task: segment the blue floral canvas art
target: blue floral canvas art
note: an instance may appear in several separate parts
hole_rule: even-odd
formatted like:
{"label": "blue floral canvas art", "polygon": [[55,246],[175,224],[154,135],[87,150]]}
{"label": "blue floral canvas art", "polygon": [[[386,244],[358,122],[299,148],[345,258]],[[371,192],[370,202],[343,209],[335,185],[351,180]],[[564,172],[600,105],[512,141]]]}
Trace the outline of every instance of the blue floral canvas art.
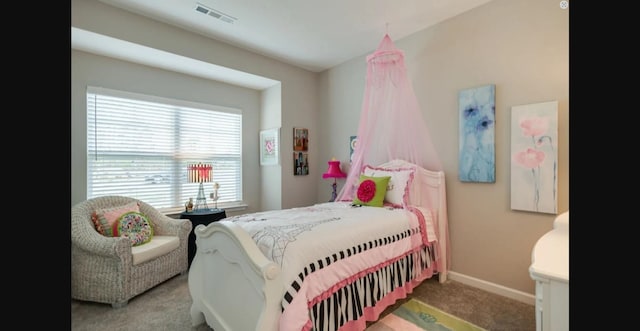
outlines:
{"label": "blue floral canvas art", "polygon": [[557,115],[558,101],[552,101],[512,107],[511,122],[511,209],[536,212],[557,214],[557,160],[558,156],[557,149],[558,122]]}
{"label": "blue floral canvas art", "polygon": [[459,179],[464,182],[478,182],[495,183],[495,85],[486,85],[478,87],[462,90],[459,93]]}

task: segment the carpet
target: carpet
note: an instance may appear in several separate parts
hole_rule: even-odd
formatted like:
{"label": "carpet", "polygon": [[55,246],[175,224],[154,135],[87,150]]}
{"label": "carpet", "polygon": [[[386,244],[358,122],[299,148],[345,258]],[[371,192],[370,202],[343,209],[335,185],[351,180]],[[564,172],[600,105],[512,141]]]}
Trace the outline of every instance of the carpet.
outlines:
{"label": "carpet", "polygon": [[367,328],[366,331],[416,331],[420,330],[437,331],[486,331],[486,330],[427,304],[414,299],[411,299],[398,308]]}

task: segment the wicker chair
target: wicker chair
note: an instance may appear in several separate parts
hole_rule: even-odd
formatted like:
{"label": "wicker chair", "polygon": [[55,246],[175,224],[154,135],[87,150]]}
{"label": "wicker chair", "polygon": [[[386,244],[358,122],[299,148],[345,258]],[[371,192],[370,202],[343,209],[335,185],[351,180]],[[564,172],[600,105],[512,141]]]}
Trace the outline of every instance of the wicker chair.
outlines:
{"label": "wicker chair", "polygon": [[[179,274],[185,274],[188,269],[188,237],[192,228],[191,222],[186,219],[175,219],[164,215],[148,204],[130,197],[116,196],[106,196],[86,200],[71,207],[71,295],[73,299],[111,304],[115,308],[125,307],[131,298]],[[175,236],[179,237],[179,246],[165,254],[135,265],[132,252],[132,245],[129,239],[120,237],[107,237],[97,232],[91,219],[92,213],[98,209],[125,205],[133,201],[138,201],[140,212],[146,215],[154,230],[154,236],[150,242],[139,247],[151,244],[156,236]]]}

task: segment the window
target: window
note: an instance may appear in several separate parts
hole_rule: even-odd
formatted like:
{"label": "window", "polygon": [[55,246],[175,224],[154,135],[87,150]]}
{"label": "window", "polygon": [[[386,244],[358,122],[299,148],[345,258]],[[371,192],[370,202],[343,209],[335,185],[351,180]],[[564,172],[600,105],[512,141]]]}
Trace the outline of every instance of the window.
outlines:
{"label": "window", "polygon": [[[100,88],[87,87],[87,198],[109,195],[124,195],[142,200],[157,208],[182,207],[189,198],[196,199],[199,183],[187,183],[187,167],[189,163],[205,162],[213,164],[213,181],[220,184],[218,203],[242,201],[242,161],[241,152],[242,114],[240,110],[177,100],[168,99]],[[209,195],[213,190],[213,183],[203,183],[209,207],[214,207]]]}

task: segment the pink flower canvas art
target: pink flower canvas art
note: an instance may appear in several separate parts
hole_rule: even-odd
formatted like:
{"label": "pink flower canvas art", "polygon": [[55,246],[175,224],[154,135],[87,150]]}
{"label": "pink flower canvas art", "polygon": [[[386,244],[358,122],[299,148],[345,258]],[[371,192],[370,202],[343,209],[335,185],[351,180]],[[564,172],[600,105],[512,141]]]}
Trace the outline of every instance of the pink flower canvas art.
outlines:
{"label": "pink flower canvas art", "polygon": [[511,209],[536,212],[557,214],[557,154],[557,138],[558,134],[557,115],[558,101],[553,101],[512,107],[511,140]]}

